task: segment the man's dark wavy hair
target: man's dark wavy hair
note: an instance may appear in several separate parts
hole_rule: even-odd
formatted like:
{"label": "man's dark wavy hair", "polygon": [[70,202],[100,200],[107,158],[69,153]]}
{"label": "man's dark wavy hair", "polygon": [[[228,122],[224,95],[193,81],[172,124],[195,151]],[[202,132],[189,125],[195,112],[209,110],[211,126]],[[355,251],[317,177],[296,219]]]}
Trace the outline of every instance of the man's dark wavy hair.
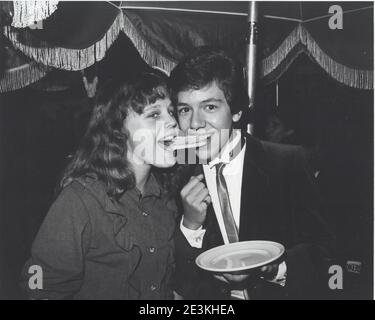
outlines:
{"label": "man's dark wavy hair", "polygon": [[172,91],[172,98],[175,105],[177,101],[177,94],[182,91],[193,90],[199,90],[210,84],[216,82],[219,87],[223,92],[229,106],[232,114],[238,113],[239,111],[243,112],[240,123],[240,127],[247,123],[248,117],[249,101],[244,74],[244,70],[241,64],[234,58],[225,51],[221,49],[205,46],[197,48],[183,59],[172,71],[170,77],[170,84]]}
{"label": "man's dark wavy hair", "polygon": [[126,191],[135,187],[135,178],[127,159],[127,142],[128,136],[123,126],[124,120],[131,109],[141,115],[145,106],[153,103],[159,99],[169,98],[170,94],[167,84],[167,77],[155,72],[143,72],[127,81],[119,84],[115,84],[111,81],[104,86],[98,95],[96,101],[88,126],[87,130],[73,158],[65,170],[62,178],[59,184],[59,191],[77,178],[89,174],[93,174],[107,186],[107,194],[111,197],[117,199]]}

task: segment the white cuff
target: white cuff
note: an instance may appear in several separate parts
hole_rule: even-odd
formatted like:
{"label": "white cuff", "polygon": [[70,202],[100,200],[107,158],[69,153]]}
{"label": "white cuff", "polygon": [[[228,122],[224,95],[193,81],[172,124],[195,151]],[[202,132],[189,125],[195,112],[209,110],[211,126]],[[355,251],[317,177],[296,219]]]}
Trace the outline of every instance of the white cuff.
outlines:
{"label": "white cuff", "polygon": [[183,224],[183,218],[182,216],[180,223],[180,229],[183,234],[191,246],[197,248],[202,248],[203,238],[205,234],[206,230],[202,228],[202,226],[196,230],[192,230],[188,228],[186,228]]}
{"label": "white cuff", "polygon": [[267,280],[270,282],[278,284],[284,287],[286,283],[287,269],[287,267],[285,261],[283,261],[278,267],[278,272],[275,278],[271,280]]}

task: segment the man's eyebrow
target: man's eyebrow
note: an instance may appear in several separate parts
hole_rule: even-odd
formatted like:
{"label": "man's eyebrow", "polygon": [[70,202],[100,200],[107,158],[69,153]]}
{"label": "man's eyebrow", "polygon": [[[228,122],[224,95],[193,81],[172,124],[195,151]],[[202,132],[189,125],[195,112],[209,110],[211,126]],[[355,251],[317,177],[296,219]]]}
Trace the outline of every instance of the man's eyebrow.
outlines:
{"label": "man's eyebrow", "polygon": [[201,101],[201,103],[205,103],[218,102],[223,102],[223,99],[217,98],[211,98]]}
{"label": "man's eyebrow", "polygon": [[[200,105],[201,104],[216,102],[222,102],[220,103],[224,102],[224,100],[219,98],[210,98],[200,101]],[[182,106],[191,106],[187,103],[181,102],[178,102],[177,105],[177,107]]]}

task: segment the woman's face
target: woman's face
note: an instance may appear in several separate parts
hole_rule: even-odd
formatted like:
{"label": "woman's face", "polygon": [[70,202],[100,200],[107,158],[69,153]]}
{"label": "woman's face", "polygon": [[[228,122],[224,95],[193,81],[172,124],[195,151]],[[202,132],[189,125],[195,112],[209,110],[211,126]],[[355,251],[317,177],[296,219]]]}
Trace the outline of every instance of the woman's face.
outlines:
{"label": "woman's face", "polygon": [[130,108],[128,115],[124,121],[124,128],[128,135],[128,155],[129,161],[133,164],[140,165],[144,164],[153,165],[157,167],[172,167],[176,162],[176,157],[173,149],[169,147],[173,138],[178,135],[179,128],[173,114],[174,109],[169,98],[159,99],[155,102],[144,107],[143,113],[139,114]]}

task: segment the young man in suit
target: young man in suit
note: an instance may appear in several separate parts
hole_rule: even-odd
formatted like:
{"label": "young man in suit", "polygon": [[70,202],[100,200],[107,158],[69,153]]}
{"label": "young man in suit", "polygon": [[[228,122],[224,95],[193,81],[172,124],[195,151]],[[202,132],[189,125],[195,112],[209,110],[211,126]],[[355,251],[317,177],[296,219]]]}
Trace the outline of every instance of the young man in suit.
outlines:
{"label": "young man in suit", "polygon": [[[328,267],[332,238],[320,216],[321,202],[299,147],[287,146],[261,141],[245,133],[246,113],[249,101],[240,64],[222,50],[199,47],[195,52],[185,58],[172,72],[170,78],[180,127],[187,134],[209,134],[208,143],[194,150],[199,161],[196,166],[189,166],[191,173],[190,179],[180,192],[184,211],[176,237],[176,292],[186,299],[224,299],[232,297],[256,299],[314,298],[318,296],[317,284],[328,285]],[[248,240],[269,240],[279,242],[286,247],[286,255],[272,264],[240,274],[213,275],[199,269],[195,264],[195,258],[202,252],[210,248],[228,243]]]}

